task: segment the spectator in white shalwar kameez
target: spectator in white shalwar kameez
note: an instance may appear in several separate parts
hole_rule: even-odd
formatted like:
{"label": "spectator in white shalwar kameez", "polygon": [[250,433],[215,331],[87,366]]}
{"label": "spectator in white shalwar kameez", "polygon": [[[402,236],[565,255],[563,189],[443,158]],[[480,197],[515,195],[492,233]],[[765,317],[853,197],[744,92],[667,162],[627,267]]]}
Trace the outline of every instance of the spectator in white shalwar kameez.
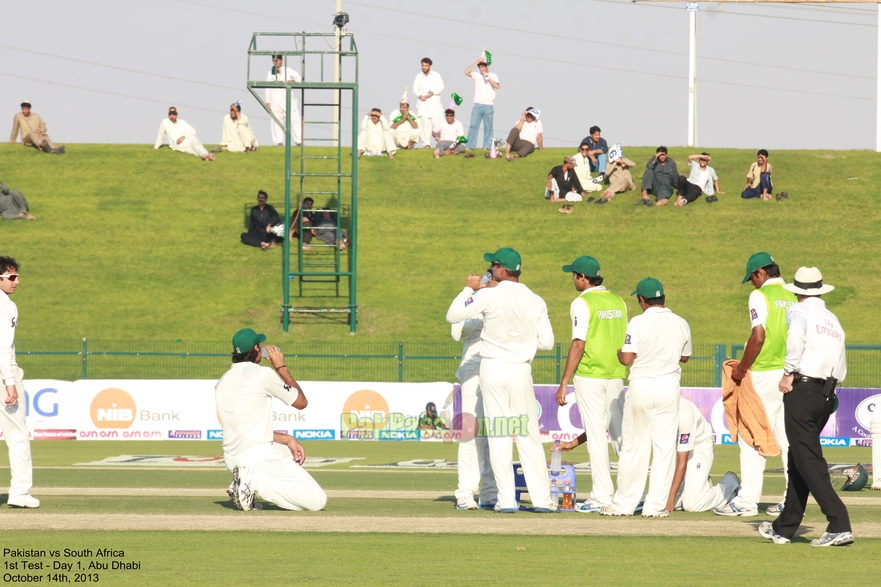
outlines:
{"label": "spectator in white shalwar kameez", "polygon": [[389,159],[394,159],[394,155],[396,148],[388,122],[382,114],[380,109],[374,107],[364,118],[361,125],[361,131],[358,137],[358,159],[366,152],[369,155],[379,155],[383,153],[387,153]]}
{"label": "spectator in white shalwar kameez", "polygon": [[154,149],[159,149],[164,139],[167,138],[169,147],[176,151],[201,157],[204,161],[215,161],[214,156],[207,151],[197,137],[195,129],[183,120],[178,118],[178,112],[173,105],[168,112],[168,118],[161,122]]}
{"label": "spectator in white shalwar kameez", "polygon": [[427,57],[422,59],[421,64],[422,72],[416,76],[413,86],[419,100],[416,109],[422,142],[425,148],[430,148],[431,133],[433,128],[444,121],[444,112],[440,95],[444,89],[443,81],[439,73],[431,71],[432,60]]}
{"label": "spectator in white shalwar kameez", "polygon": [[390,116],[390,127],[393,137],[396,146],[407,149],[412,149],[420,138],[420,130],[416,117],[410,110],[408,95],[406,87],[398,109],[392,112]]}
{"label": "spectator in white shalwar kameez", "polygon": [[[284,128],[286,116],[286,90],[282,88],[266,88],[265,93],[265,101],[270,110],[281,121],[281,126],[271,119],[272,142],[280,146],[285,146]],[[302,78],[298,72],[289,67],[283,67],[283,55],[273,55],[274,64],[265,81],[292,82],[301,82]],[[293,91],[291,97],[291,143],[297,145],[301,144],[301,120],[298,103]]]}
{"label": "spectator in white shalwar kameez", "polygon": [[240,102],[236,102],[230,105],[230,113],[224,117],[222,132],[222,140],[220,146],[230,152],[246,152],[259,150],[259,146],[256,139],[254,132],[249,123],[247,116],[241,113],[241,107]]}

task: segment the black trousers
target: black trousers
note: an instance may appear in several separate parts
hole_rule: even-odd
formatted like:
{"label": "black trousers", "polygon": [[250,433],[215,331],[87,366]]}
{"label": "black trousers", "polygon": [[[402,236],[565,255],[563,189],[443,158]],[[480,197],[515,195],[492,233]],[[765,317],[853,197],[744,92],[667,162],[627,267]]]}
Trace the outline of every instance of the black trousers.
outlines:
{"label": "black trousers", "polygon": [[703,193],[701,188],[694,184],[688,182],[686,176],[679,176],[677,184],[677,190],[681,196],[685,199],[687,203],[691,203],[698,199]]}
{"label": "black trousers", "polygon": [[789,478],[783,511],[773,524],[775,531],[786,538],[792,538],[802,521],[809,493],[814,497],[828,521],[827,532],[834,533],[851,531],[849,516],[845,506],[831,484],[827,463],[823,456],[819,437],[833,410],[834,398],[826,399],[822,393],[822,385],[799,381],[793,385],[793,390],[784,396],[784,416],[786,433],[789,443]]}

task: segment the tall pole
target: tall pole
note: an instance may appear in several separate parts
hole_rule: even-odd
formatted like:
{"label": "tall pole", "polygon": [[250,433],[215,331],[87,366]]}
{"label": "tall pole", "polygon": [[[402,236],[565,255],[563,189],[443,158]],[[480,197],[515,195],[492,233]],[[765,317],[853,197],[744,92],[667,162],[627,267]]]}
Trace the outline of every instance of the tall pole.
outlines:
{"label": "tall pole", "polygon": [[[340,89],[334,90],[334,102],[332,124],[331,126],[333,135],[331,145],[336,147],[340,138],[339,129],[340,120],[341,96]],[[340,83],[340,56],[338,54],[334,56],[334,83]],[[341,28],[335,26],[335,51],[340,52],[341,34]],[[342,12],[342,0],[336,0],[336,8],[335,13]]]}
{"label": "tall pole", "polygon": [[686,9],[689,14],[689,66],[688,81],[689,85],[688,92],[688,135],[687,146],[692,147],[697,146],[697,97],[696,64],[697,59],[696,52],[696,16],[698,8],[698,2],[690,2],[686,4]]}
{"label": "tall pole", "polygon": [[876,77],[876,82],[877,86],[876,93],[876,141],[875,152],[881,152],[881,0],[879,0],[878,9],[878,26],[877,33],[878,37],[877,41],[878,45],[878,57],[876,65],[877,70]]}

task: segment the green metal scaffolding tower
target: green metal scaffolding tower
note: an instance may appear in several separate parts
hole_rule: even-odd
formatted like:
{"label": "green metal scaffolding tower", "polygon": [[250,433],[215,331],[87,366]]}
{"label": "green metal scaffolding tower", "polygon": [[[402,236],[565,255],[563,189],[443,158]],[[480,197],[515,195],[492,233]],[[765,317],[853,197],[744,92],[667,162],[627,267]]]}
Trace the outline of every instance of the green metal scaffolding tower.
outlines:
{"label": "green metal scaffolding tower", "polygon": [[[352,35],[342,31],[338,33],[254,33],[248,51],[248,89],[269,114],[273,122],[285,130],[285,235],[284,239],[282,323],[284,331],[288,332],[292,313],[313,314],[347,313],[351,333],[356,332],[357,316],[356,286],[357,282],[357,161],[358,107],[358,52]],[[292,179],[296,182],[293,194],[301,211],[305,197],[327,196],[336,204],[321,212],[329,212],[334,221],[337,242],[342,243],[343,219],[348,218],[348,247],[343,252],[341,246],[316,243],[314,252],[296,244],[296,269],[291,269],[292,245],[290,238]],[[332,284],[338,298],[342,279],[348,280],[348,304],[344,307],[316,307],[294,306],[291,302],[291,281],[297,281],[299,297],[304,297],[304,285],[327,283]],[[285,89],[286,113],[294,112],[292,94],[298,93],[302,107],[298,171],[292,170],[295,153],[291,143],[291,115],[281,119],[270,109],[258,89]],[[283,56],[285,69],[291,59],[302,78],[301,82],[264,80],[267,62],[274,54]],[[351,98],[351,172],[345,172],[343,167],[342,114],[344,96]],[[312,120],[308,114],[329,110],[336,115],[333,120]],[[329,136],[305,136],[306,128],[330,129]],[[313,147],[317,143],[330,144],[316,154],[307,155],[307,141]],[[296,217],[298,235],[304,235],[304,213]],[[341,81],[334,81],[335,65]]]}

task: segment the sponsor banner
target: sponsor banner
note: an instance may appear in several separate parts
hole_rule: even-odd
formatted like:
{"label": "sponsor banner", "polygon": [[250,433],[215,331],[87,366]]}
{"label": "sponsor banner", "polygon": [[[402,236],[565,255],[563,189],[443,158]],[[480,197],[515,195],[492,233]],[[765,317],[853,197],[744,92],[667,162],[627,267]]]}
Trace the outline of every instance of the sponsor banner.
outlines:
{"label": "sponsor banner", "polygon": [[847,437],[854,439],[871,439],[870,423],[874,415],[881,407],[881,390],[860,388],[843,388],[837,391],[839,398],[839,407],[835,415],[838,423],[838,427],[836,436]]}
{"label": "sponsor banner", "polygon": [[[123,467],[191,467],[199,468],[212,467],[225,467],[223,456],[185,456],[163,455],[119,455],[112,457],[107,457],[102,460],[75,464],[74,466],[100,466]],[[349,463],[355,460],[362,460],[355,458],[336,458],[314,457],[307,456],[303,468],[310,468],[324,467],[332,465]]]}
{"label": "sponsor banner", "polygon": [[25,390],[24,397],[26,408],[26,421],[30,439],[38,440],[63,439],[70,439],[70,431],[76,429],[73,407],[73,383],[65,381],[44,379],[23,380]]}

